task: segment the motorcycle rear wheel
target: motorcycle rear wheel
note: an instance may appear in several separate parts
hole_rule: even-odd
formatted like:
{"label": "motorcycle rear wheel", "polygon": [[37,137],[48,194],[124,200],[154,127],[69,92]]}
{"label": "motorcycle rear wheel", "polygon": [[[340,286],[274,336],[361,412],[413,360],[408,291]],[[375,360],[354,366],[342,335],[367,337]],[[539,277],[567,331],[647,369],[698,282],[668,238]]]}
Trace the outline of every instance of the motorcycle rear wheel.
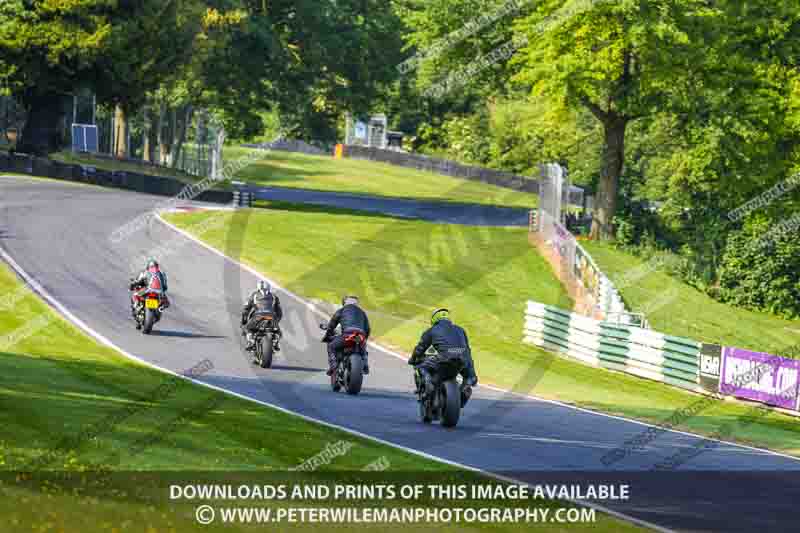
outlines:
{"label": "motorcycle rear wheel", "polygon": [[361,391],[363,380],[363,359],[360,354],[351,354],[349,360],[349,372],[346,373],[346,379],[345,381],[347,394],[356,395]]}
{"label": "motorcycle rear wheel", "polygon": [[459,387],[455,380],[448,380],[442,385],[440,398],[441,406],[441,424],[445,427],[453,427],[457,425],[460,416],[461,406],[461,396]]}
{"label": "motorcycle rear wheel", "polygon": [[270,368],[272,364],[273,360],[273,356],[274,348],[272,340],[269,336],[265,336],[260,339],[259,344],[260,344],[259,351],[259,364],[261,368]]}
{"label": "motorcycle rear wheel", "polygon": [[142,329],[143,334],[150,334],[157,319],[156,315],[156,311],[149,309],[145,309],[145,317]]}

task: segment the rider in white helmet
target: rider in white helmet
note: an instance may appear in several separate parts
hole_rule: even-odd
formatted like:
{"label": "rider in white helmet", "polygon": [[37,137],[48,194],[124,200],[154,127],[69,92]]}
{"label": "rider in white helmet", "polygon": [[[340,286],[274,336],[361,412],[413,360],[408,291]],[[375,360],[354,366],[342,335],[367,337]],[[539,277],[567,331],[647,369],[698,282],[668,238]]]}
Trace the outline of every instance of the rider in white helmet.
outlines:
{"label": "rider in white helmet", "polygon": [[275,329],[278,334],[275,341],[274,347],[276,352],[280,350],[279,341],[282,333],[279,327],[279,323],[283,315],[279,297],[271,291],[271,286],[266,280],[258,280],[256,289],[248,298],[243,307],[241,319],[241,323],[243,331],[247,338],[248,343],[247,350],[254,349],[253,336],[259,316],[266,314],[273,314]]}

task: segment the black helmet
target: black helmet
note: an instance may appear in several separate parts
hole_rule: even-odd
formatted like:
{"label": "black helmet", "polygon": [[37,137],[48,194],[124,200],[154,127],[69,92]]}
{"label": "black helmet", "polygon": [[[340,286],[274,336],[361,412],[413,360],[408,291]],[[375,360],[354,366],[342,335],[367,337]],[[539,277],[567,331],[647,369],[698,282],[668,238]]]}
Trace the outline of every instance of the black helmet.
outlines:
{"label": "black helmet", "polygon": [[348,296],[344,296],[342,299],[342,305],[357,305],[359,304],[359,300],[357,296],[349,295]]}
{"label": "black helmet", "polygon": [[149,258],[147,261],[146,265],[146,269],[155,268],[159,268],[159,265],[155,258]]}

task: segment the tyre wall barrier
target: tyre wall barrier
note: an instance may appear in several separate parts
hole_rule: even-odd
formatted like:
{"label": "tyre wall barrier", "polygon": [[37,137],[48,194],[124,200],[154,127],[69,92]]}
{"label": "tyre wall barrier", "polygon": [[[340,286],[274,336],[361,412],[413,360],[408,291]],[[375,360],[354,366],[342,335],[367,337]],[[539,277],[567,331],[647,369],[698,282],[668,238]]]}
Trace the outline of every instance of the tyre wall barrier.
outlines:
{"label": "tyre wall barrier", "polygon": [[590,365],[618,371],[661,382],[688,390],[699,392],[703,390],[700,384],[699,361],[701,343],[688,339],[668,335],[637,327],[595,320],[588,317],[536,302],[529,301],[526,307],[523,342],[567,355]]}
{"label": "tyre wall barrier", "polygon": [[[116,188],[163,196],[177,196],[188,184],[174,178],[121,171],[108,171],[89,166],[62,163],[48,159],[19,154],[0,153],[0,172],[8,172]],[[228,191],[212,190],[205,190],[192,199],[199,201],[223,204],[231,204],[233,200],[233,193]]]}
{"label": "tyre wall barrier", "polygon": [[523,342],[565,355],[588,365],[605,368],[660,382],[694,392],[733,397],[758,402],[795,416],[800,415],[800,361],[773,355],[700,342],[686,338],[668,335],[637,327],[597,320],[538,302],[528,301],[523,329]]}

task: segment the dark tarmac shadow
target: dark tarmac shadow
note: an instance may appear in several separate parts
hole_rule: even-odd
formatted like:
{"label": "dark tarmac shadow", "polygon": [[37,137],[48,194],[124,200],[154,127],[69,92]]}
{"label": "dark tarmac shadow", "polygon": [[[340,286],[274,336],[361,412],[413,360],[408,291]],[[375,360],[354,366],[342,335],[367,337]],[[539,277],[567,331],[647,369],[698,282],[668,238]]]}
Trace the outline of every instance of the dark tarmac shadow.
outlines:
{"label": "dark tarmac shadow", "polygon": [[271,368],[273,370],[295,371],[300,372],[323,372],[326,370],[323,368],[301,367],[296,366],[278,365],[273,364]]}
{"label": "dark tarmac shadow", "polygon": [[150,336],[172,337],[181,338],[208,339],[217,339],[226,338],[225,336],[197,334],[189,332],[174,331],[166,330],[158,330],[154,329],[150,334]]}

